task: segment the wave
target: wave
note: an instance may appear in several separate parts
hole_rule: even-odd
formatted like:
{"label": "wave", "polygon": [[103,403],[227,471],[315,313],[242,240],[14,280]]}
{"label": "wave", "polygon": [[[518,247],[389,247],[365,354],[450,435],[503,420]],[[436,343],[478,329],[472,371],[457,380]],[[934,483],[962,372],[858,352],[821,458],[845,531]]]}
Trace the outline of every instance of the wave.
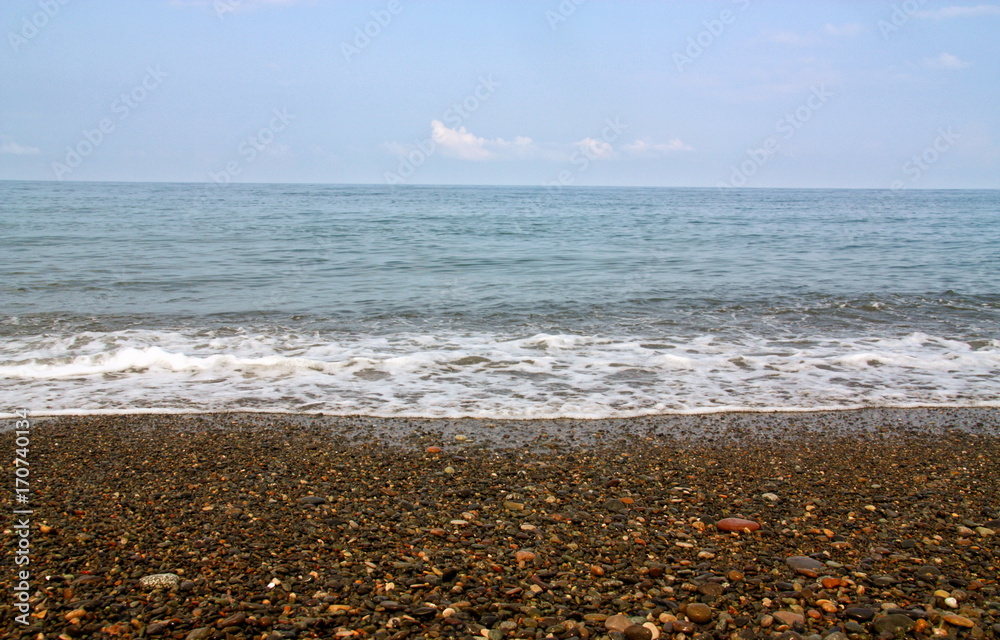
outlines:
{"label": "wave", "polygon": [[538,418],[600,418],[728,411],[807,411],[882,406],[997,406],[1000,395],[1000,340],[966,341],[919,332],[895,336],[782,336],[704,334],[684,337],[660,334],[606,335],[539,333],[524,336],[452,332],[402,333],[379,336],[293,332],[122,330],[19,336],[0,345],[0,385],[9,406],[25,407],[33,413],[274,411],[278,412],[415,417]]}

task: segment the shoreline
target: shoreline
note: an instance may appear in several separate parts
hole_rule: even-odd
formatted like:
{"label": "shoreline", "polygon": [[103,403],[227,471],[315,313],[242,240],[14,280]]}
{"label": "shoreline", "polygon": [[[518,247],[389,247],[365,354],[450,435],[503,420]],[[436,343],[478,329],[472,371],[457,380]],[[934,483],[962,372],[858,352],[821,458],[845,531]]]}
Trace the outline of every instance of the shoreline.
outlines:
{"label": "shoreline", "polygon": [[[13,605],[15,532],[4,530],[5,571],[0,576],[0,635],[7,637],[228,638],[587,638],[806,638],[866,640],[896,628],[916,638],[1000,637],[1000,411],[939,409],[790,414],[724,414],[594,421],[498,421],[296,417],[272,414],[80,416],[31,420],[31,549],[32,625],[15,623]],[[754,533],[722,531],[719,522],[728,517],[742,517],[762,525]],[[173,573],[166,588],[145,586],[142,577]],[[0,433],[0,444],[14,451],[14,433]],[[15,509],[8,491],[3,507]]]}
{"label": "shoreline", "polygon": [[[878,407],[840,410],[763,412],[755,411],[657,415],[615,418],[559,418],[545,419],[380,417],[363,415],[347,416],[301,413],[267,412],[157,413],[92,414],[29,417],[37,426],[70,424],[96,420],[141,424],[146,428],[175,425],[194,425],[206,427],[245,426],[265,426],[326,432],[330,437],[356,442],[369,438],[397,445],[415,442],[449,441],[459,435],[484,448],[524,447],[540,440],[559,446],[592,447],[627,438],[654,438],[676,445],[708,438],[716,442],[774,440],[814,437],[820,434],[850,436],[895,433],[932,436],[954,430],[1000,437],[1000,407],[940,407],[888,408]],[[0,434],[12,430],[13,419],[0,420]]]}

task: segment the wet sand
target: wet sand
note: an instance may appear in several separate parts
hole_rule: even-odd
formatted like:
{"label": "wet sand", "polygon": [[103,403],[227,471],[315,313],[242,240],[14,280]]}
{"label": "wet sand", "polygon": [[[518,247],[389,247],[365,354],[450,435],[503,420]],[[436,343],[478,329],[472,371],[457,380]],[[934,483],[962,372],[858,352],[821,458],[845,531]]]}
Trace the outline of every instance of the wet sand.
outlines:
{"label": "wet sand", "polygon": [[[582,421],[417,420],[248,414],[99,416],[31,420],[30,626],[15,619],[18,531],[12,518],[5,527],[0,633],[3,637],[304,638],[358,637],[677,638],[831,637],[995,637],[1000,635],[1000,597],[996,583],[1000,558],[1000,409],[887,409],[804,414],[725,414]],[[762,526],[754,532],[723,532],[715,525],[726,517],[742,517]],[[0,433],[5,452],[16,450],[13,432]],[[140,582],[146,576],[166,573],[159,588]],[[15,510],[11,477],[3,508]]]}

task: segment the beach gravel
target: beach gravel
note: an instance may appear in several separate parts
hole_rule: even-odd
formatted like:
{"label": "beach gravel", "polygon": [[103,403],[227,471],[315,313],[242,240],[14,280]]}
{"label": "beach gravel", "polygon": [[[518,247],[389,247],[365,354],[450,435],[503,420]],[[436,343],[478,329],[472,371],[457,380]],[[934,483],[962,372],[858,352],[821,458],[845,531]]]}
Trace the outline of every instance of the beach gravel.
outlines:
{"label": "beach gravel", "polygon": [[[345,419],[242,415],[71,417],[39,420],[32,434],[31,624],[20,625],[14,605],[16,531],[5,527],[0,638],[378,638],[606,638],[870,640],[896,638],[993,638],[1000,629],[998,518],[1000,511],[1000,438],[995,410],[840,412],[806,416],[706,416],[701,432],[696,418],[644,419],[614,423],[559,421],[510,425],[479,421]],[[0,440],[11,451],[14,435],[5,431]]]}

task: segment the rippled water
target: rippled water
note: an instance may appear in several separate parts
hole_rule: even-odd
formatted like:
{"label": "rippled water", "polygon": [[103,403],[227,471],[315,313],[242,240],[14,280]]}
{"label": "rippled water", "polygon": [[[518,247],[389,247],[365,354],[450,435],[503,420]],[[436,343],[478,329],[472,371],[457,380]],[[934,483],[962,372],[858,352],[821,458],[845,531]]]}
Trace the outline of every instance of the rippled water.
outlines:
{"label": "rippled water", "polygon": [[589,189],[263,185],[86,184],[0,182],[0,309],[0,386],[8,403],[38,412],[253,409],[379,415],[574,416],[587,417],[745,409],[997,404],[1000,389],[1000,191],[944,191]]}

